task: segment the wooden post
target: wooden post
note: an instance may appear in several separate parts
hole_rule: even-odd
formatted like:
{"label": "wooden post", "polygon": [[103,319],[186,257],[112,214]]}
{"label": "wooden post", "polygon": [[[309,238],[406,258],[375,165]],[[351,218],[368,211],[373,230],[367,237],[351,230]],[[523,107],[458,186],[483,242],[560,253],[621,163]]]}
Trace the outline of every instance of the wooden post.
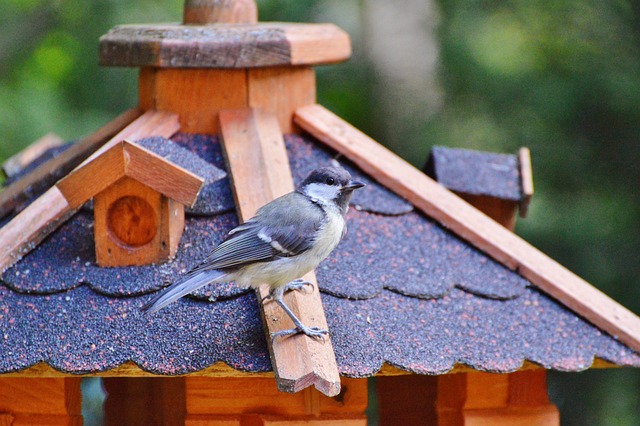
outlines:
{"label": "wooden post", "polygon": [[47,379],[41,378],[36,379],[14,378],[0,378],[0,425],[61,425],[78,426],[82,425],[81,405],[80,378],[51,378]]}
{"label": "wooden post", "polygon": [[183,23],[188,24],[210,24],[219,22],[224,23],[236,23],[253,24],[257,23],[258,14],[257,7],[254,0],[185,0]]}

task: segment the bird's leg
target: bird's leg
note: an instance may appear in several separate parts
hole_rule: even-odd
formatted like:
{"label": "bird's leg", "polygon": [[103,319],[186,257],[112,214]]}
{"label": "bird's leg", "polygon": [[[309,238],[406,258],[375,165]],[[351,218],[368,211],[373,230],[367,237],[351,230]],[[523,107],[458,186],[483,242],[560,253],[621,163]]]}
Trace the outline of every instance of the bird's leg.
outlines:
{"label": "bird's leg", "polygon": [[[306,285],[311,287],[311,293],[315,289],[315,285],[308,281],[304,280],[300,278],[292,281],[286,284],[279,289],[283,292],[282,293],[290,291],[298,291],[302,290]],[[274,294],[277,288],[272,288],[266,296],[262,298],[262,303],[270,299],[274,299]]]}
{"label": "bird's leg", "polygon": [[294,323],[295,328],[286,330],[282,330],[271,334],[272,340],[281,336],[287,336],[302,333],[313,338],[320,338],[324,340],[324,336],[328,334],[328,330],[319,329],[318,327],[311,327],[305,326],[284,302],[283,297],[284,290],[269,291],[271,296],[280,306],[284,310]]}

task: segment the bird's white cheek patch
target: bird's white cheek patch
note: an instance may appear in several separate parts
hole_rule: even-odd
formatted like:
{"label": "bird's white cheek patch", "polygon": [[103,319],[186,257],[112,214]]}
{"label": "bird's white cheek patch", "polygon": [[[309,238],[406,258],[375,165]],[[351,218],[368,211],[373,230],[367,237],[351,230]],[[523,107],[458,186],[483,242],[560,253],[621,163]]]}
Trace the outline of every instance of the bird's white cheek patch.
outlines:
{"label": "bird's white cheek patch", "polygon": [[336,186],[315,183],[311,183],[305,187],[304,191],[306,195],[315,200],[320,201],[328,202],[334,199],[338,196],[339,188]]}

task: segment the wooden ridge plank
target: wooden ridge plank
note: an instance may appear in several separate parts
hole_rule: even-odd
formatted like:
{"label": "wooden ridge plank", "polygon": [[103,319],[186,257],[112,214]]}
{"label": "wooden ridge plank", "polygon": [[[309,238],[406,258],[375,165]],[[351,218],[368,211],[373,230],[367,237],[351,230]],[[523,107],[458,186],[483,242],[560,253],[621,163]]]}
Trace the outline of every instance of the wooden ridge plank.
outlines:
{"label": "wooden ridge plank", "polygon": [[92,134],[76,143],[61,154],[44,163],[37,167],[17,181],[5,188],[0,194],[0,217],[4,217],[28,199],[28,194],[37,194],[49,187],[88,157],[94,151],[137,118],[142,113],[136,109],[126,111]]}
{"label": "wooden ridge plank", "polygon": [[519,237],[497,223],[363,133],[320,105],[301,107],[296,111],[295,122],[318,139],[347,157],[383,185],[409,201],[425,213],[504,265],[516,271],[546,293],[632,349],[640,352],[640,318],[630,311]]}
{"label": "wooden ridge plank", "polygon": [[[41,241],[74,214],[79,206],[72,206],[57,186],[53,186],[0,229],[0,274],[37,246]],[[171,137],[179,128],[177,115],[164,112],[148,111],[116,134],[108,142],[104,143],[104,134],[113,133],[113,128],[107,124],[108,129],[103,128],[90,137],[92,143],[83,144],[82,155],[74,155],[73,158],[86,158],[90,153],[89,145],[95,150],[97,144],[103,146],[86,160],[83,164],[93,159],[102,152],[112,147],[126,138],[137,139],[154,136]],[[130,118],[132,113],[128,112],[120,116],[115,120],[119,124]]]}
{"label": "wooden ridge plank", "polygon": [[162,24],[158,25],[126,25],[116,26],[100,38],[100,64],[106,66],[190,68],[244,68],[286,65],[313,65],[339,62],[348,59],[351,54],[351,42],[348,34],[333,24],[259,23],[255,24],[175,25]]}
{"label": "wooden ridge plank", "polygon": [[11,177],[17,174],[48,150],[63,145],[65,141],[59,136],[53,133],[48,133],[35,141],[25,148],[17,153],[13,155],[2,163],[2,170],[7,177]]}
{"label": "wooden ridge plank", "polygon": [[73,215],[78,210],[71,207],[63,195],[57,187],[53,186],[28,206],[0,229],[0,273],[2,273],[34,248],[47,236]]}
{"label": "wooden ridge plank", "polygon": [[[220,117],[223,145],[233,186],[240,218],[244,221],[253,216],[258,208],[275,198],[292,191],[294,187],[283,138],[275,115],[255,109],[221,111]],[[296,392],[311,385],[326,395],[335,397],[340,391],[340,378],[330,337],[322,341],[299,335],[271,340],[270,334],[281,330],[293,328],[293,323],[277,304],[267,302],[262,305],[263,318],[274,371],[279,390],[290,392]],[[305,325],[327,329],[327,324],[317,284],[311,294],[305,294],[295,291],[285,294],[285,302],[296,314]],[[268,293],[268,288],[262,286],[257,297],[264,298]],[[309,273],[303,278],[315,283],[315,274]]]}

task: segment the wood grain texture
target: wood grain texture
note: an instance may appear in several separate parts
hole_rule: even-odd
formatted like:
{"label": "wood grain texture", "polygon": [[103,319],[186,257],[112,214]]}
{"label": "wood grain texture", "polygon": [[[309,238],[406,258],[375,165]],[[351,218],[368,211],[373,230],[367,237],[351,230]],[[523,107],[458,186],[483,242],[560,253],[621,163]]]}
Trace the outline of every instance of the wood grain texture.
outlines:
{"label": "wood grain texture", "polygon": [[85,162],[56,184],[73,207],[79,207],[95,195],[101,192],[121,178],[128,176],[146,185],[156,191],[181,203],[190,206],[195,202],[204,180],[185,169],[130,141],[124,140],[110,145],[110,149],[102,150],[100,155]]}
{"label": "wood grain texture", "polygon": [[195,202],[204,182],[204,179],[150,151],[129,141],[124,141],[122,145],[124,158],[125,175],[141,182],[167,197],[187,206],[192,206]]}
{"label": "wood grain texture", "polygon": [[316,83],[315,72],[312,68],[304,66],[295,67],[273,67],[249,69],[247,73],[248,83],[248,107],[276,113],[282,134],[296,133],[300,133],[299,129],[293,123],[293,116],[296,109],[303,106],[315,104],[316,100]]}
{"label": "wood grain texture", "polygon": [[556,407],[548,401],[545,369],[507,374],[497,374],[478,372],[439,376],[438,381],[436,402],[437,424],[442,425],[540,425],[555,426],[559,425],[559,413]]}
{"label": "wood grain texture", "polygon": [[295,424],[299,421],[305,421],[311,418],[318,420],[351,420],[355,418],[364,419],[364,412],[368,405],[367,379],[344,379],[343,391],[339,397],[328,397],[311,387],[294,394],[279,392],[274,384],[273,378],[248,377],[239,378],[217,378],[189,377],[185,378],[187,419],[194,421],[215,421],[235,419],[239,415],[253,415],[263,418],[267,417],[272,420],[287,421]]}
{"label": "wood grain texture", "polygon": [[520,216],[524,218],[527,216],[529,206],[534,193],[533,175],[530,150],[525,147],[521,147],[518,153],[518,160],[520,169],[520,173],[522,193],[522,198],[520,202]]}
{"label": "wood grain texture", "polygon": [[[243,222],[253,216],[258,208],[275,198],[292,191],[294,187],[284,142],[275,115],[257,110],[221,111],[220,116],[223,143],[240,218]],[[270,333],[294,327],[291,319],[274,303],[264,303],[263,308],[263,317],[278,389],[288,392],[296,392],[311,385],[330,397],[340,392],[340,379],[333,349],[330,338],[319,341],[300,334],[271,342]],[[311,294],[301,294],[295,291],[285,295],[285,302],[305,325],[326,329],[327,325],[317,285]],[[267,295],[268,290],[263,287],[258,291],[260,299]],[[309,273],[303,278],[315,283],[315,274]]]}
{"label": "wood grain texture", "polygon": [[194,69],[150,68],[146,67],[141,69],[139,80],[139,104],[142,109],[151,109],[173,112],[179,116],[181,131],[190,133],[219,134],[218,115],[220,110],[246,108],[248,95],[246,69],[208,69],[200,68]]}
{"label": "wood grain texture", "polygon": [[576,275],[519,237],[497,223],[443,187],[399,157],[320,105],[301,107],[296,111],[295,120],[302,128],[355,163],[364,171],[388,188],[409,201],[426,214],[444,225],[458,235],[509,268],[515,270],[543,291],[595,325],[635,350],[640,352],[640,318]]}
{"label": "wood grain texture", "polygon": [[35,168],[19,180],[8,186],[0,193],[0,217],[4,217],[27,200],[30,194],[37,194],[43,192],[88,157],[93,152],[124,128],[132,123],[142,113],[136,109],[132,109],[125,112],[89,136],[76,143],[61,154]]}
{"label": "wood grain texture", "polygon": [[351,44],[348,34],[333,24],[258,23],[260,24],[208,25],[128,25],[116,26],[100,38],[100,64],[106,66],[116,66],[174,68],[245,68],[290,65],[313,65],[339,62],[348,59],[351,53]]}
{"label": "wood grain texture", "polygon": [[17,153],[13,155],[3,162],[1,167],[6,177],[11,177],[22,171],[27,166],[47,151],[52,148],[58,147],[64,144],[64,140],[59,136],[53,133],[48,133],[35,141],[25,148]]}
{"label": "wood grain texture", "polygon": [[[168,223],[162,221],[163,196],[145,185],[135,180],[125,176],[115,182],[94,197],[94,234],[96,258],[98,265],[105,267],[140,265],[163,261],[169,258],[169,250],[161,244],[162,234],[162,229],[167,228],[164,232],[168,232]],[[123,206],[124,211],[120,212],[117,207],[127,199],[134,199],[145,208],[134,211],[126,208],[131,205]]]}
{"label": "wood grain texture", "polygon": [[184,24],[202,24],[225,23],[238,23],[253,24],[257,23],[258,17],[258,12],[255,0],[185,0],[183,19]]}
{"label": "wood grain texture", "polygon": [[32,425],[36,424],[59,425],[82,425],[80,382],[80,378],[56,378],[22,379],[0,378],[0,413],[6,413],[13,417],[12,425]]}

